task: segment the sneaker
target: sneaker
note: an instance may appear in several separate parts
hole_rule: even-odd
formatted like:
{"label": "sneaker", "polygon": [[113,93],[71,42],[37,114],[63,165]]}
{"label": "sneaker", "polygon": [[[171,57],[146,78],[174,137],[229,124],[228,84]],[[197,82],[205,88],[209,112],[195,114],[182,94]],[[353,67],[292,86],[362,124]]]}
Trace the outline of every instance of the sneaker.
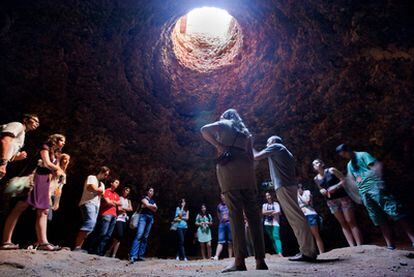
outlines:
{"label": "sneaker", "polygon": [[179,261],[180,260],[179,256],[176,256],[176,260]]}
{"label": "sneaker", "polygon": [[220,260],[219,259],[219,257],[215,256],[210,258],[213,260],[216,261]]}
{"label": "sneaker", "polygon": [[188,261],[187,256],[186,258],[185,256],[184,261]]}
{"label": "sneaker", "polygon": [[298,254],[293,257],[292,257],[288,259],[289,261],[304,262],[316,262],[316,257],[309,257],[301,253],[298,253]]}
{"label": "sneaker", "polygon": [[386,249],[390,250],[394,250],[397,248],[393,245],[389,246],[387,246]]}

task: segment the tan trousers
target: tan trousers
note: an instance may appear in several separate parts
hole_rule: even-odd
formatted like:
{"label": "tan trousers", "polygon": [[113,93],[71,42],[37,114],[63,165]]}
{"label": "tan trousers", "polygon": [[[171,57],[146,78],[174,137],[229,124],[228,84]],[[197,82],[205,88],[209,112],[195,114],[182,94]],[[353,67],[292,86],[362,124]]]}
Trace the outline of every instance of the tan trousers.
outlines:
{"label": "tan trousers", "polygon": [[250,233],[252,238],[253,246],[256,259],[263,259],[265,256],[265,247],[264,242],[262,220],[261,211],[258,200],[258,192],[254,189],[244,189],[240,190],[231,190],[224,193],[226,205],[228,206],[229,210],[230,220],[235,257],[241,259],[248,257],[245,234],[245,229],[243,211],[244,209],[249,226]]}
{"label": "tan trousers", "polygon": [[297,191],[297,186],[289,186],[287,187],[281,187],[276,190],[276,195],[282,209],[289,223],[293,230],[299,245],[300,252],[309,257],[316,257],[318,252],[316,246],[314,239],[311,233],[310,228],[306,219],[303,213],[298,204]]}

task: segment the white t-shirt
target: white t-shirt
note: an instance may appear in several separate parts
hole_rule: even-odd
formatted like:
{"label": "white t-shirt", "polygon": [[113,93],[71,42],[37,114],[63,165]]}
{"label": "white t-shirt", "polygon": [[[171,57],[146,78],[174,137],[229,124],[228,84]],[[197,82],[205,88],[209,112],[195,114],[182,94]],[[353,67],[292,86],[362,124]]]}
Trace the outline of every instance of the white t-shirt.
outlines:
{"label": "white t-shirt", "polygon": [[98,187],[102,187],[105,192],[105,187],[103,183],[98,181],[97,177],[93,175],[89,175],[86,180],[84,186],[83,192],[79,205],[80,206],[87,203],[91,203],[97,206],[98,208],[100,205],[101,195],[96,192],[90,191],[87,188],[88,185],[98,185]]}
{"label": "white t-shirt", "polygon": [[25,128],[23,124],[19,122],[10,122],[12,123],[5,124],[1,126],[0,131],[3,135],[3,133],[7,133],[11,134],[14,138],[11,143],[9,151],[6,155],[5,159],[9,160],[18,153],[23,146],[24,146],[25,136]]}
{"label": "white t-shirt", "polygon": [[313,215],[317,214],[317,213],[311,205],[312,204],[305,204],[305,202],[311,201],[312,196],[310,191],[308,190],[304,190],[303,194],[301,196],[298,192],[298,202],[301,209],[305,216],[308,215]]}
{"label": "white t-shirt", "polygon": [[[279,214],[275,215],[268,216],[264,215],[264,225],[269,226],[279,226]],[[280,205],[276,202],[271,203],[273,204],[265,203],[263,204],[262,209],[264,211],[274,211],[280,213]]]}
{"label": "white t-shirt", "polygon": [[[129,206],[129,201],[128,199],[121,196],[120,198],[121,208],[123,209],[127,209]],[[117,219],[115,220],[125,222],[129,219],[128,218],[127,213],[120,213],[117,217]]]}

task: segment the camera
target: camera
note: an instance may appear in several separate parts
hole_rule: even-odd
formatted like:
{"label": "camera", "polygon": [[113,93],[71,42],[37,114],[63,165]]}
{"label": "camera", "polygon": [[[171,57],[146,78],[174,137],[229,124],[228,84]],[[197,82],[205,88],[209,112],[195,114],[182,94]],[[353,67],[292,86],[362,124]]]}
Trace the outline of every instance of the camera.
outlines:
{"label": "camera", "polygon": [[262,182],[260,185],[260,190],[265,191],[270,190],[274,190],[274,186],[272,182],[273,181],[264,181],[266,182]]}

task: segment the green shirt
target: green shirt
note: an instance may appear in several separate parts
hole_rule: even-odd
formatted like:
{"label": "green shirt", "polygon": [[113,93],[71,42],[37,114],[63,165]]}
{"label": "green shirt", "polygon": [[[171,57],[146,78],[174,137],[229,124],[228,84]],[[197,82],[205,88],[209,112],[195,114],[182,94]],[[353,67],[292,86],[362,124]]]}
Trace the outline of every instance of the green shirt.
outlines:
{"label": "green shirt", "polygon": [[348,173],[354,175],[352,176],[356,179],[356,183],[358,187],[360,192],[363,193],[367,191],[371,188],[374,183],[381,180],[376,174],[369,166],[374,164],[377,160],[373,156],[366,152],[355,152],[358,169],[355,169],[352,164],[352,161],[349,161],[347,167]]}

